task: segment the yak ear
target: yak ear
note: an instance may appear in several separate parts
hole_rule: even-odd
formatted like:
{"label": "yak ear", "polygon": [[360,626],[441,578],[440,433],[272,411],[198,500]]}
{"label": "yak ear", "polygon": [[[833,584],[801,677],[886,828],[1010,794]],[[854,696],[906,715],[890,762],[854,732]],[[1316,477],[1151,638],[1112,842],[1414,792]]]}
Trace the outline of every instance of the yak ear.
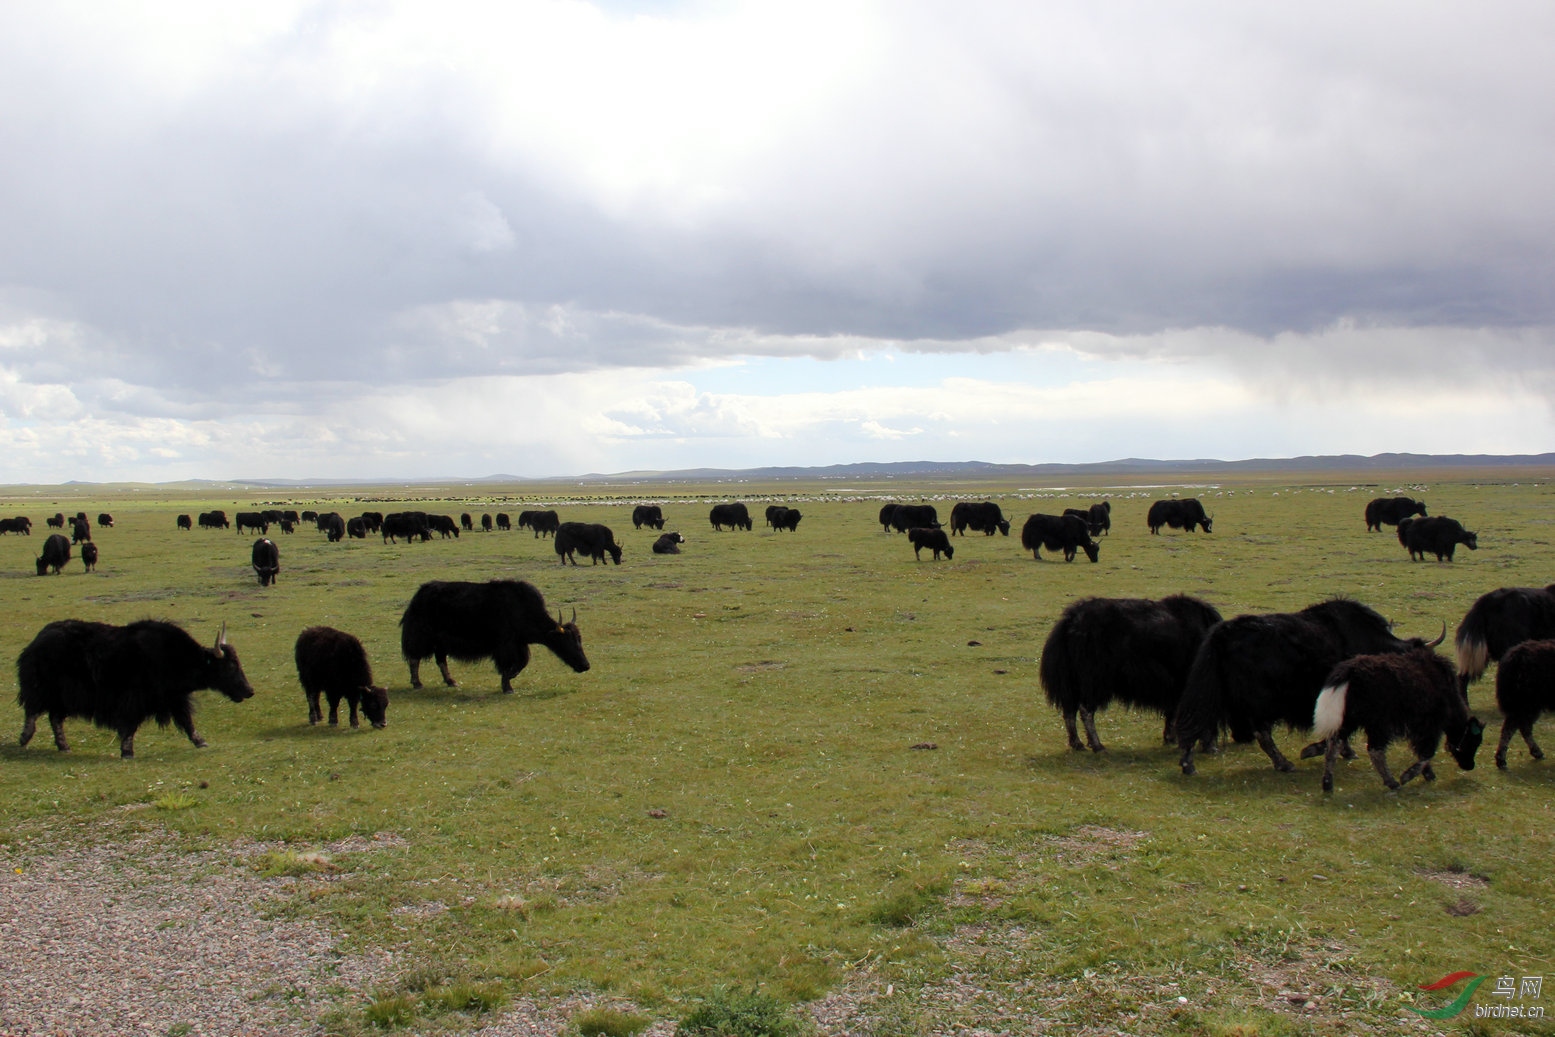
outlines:
{"label": "yak ear", "polygon": [[225,647],[226,643],[226,623],[223,621],[213,650],[219,651]]}

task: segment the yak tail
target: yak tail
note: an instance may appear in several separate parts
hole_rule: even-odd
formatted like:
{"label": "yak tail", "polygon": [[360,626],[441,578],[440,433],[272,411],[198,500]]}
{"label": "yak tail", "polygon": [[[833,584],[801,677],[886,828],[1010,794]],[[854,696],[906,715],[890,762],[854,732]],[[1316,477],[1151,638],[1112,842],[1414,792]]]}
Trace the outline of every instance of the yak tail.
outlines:
{"label": "yak tail", "polygon": [[1324,741],[1334,736],[1342,727],[1345,719],[1348,685],[1348,681],[1323,688],[1316,702],[1313,721],[1314,726],[1313,735],[1316,740]]}
{"label": "yak tail", "polygon": [[1043,649],[1039,667],[1039,679],[1050,705],[1059,709],[1070,709],[1077,705],[1080,699],[1077,677],[1070,655],[1068,642],[1070,635],[1070,618],[1065,616],[1059,619],[1050,632]]}
{"label": "yak tail", "polygon": [[1186,750],[1196,742],[1211,739],[1227,721],[1225,686],[1219,641],[1213,629],[1205,638],[1192,664],[1178,707],[1175,726],[1180,747]]}
{"label": "yak tail", "polygon": [[1467,614],[1456,632],[1455,639],[1457,665],[1460,678],[1460,686],[1466,687],[1468,683],[1477,679],[1484,673],[1489,661],[1489,652],[1484,619],[1477,604]]}

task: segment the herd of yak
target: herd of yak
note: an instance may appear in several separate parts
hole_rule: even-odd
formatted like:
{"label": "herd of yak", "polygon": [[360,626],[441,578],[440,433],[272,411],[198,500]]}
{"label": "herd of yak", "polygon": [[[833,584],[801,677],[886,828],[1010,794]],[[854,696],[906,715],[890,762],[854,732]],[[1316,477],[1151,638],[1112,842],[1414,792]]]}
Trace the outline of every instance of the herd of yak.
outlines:
{"label": "herd of yak", "polygon": [[[1444,739],[1458,765],[1471,770],[1485,728],[1469,711],[1467,688],[1497,661],[1496,697],[1504,721],[1494,761],[1504,769],[1512,735],[1520,733],[1534,759],[1543,759],[1531,728],[1543,710],[1555,708],[1555,588],[1500,588],[1473,604],[1456,632],[1457,667],[1434,651],[1446,637],[1398,639],[1383,616],[1359,602],[1338,597],[1289,614],[1222,616],[1210,603],[1182,594],[1160,599],[1086,598],[1065,608],[1044,644],[1038,672],[1049,702],[1062,713],[1070,748],[1103,752],[1094,715],[1114,702],[1157,712],[1164,718],[1163,740],[1179,748],[1182,773],[1194,774],[1194,753],[1213,750],[1221,737],[1257,742],[1280,772],[1294,769],[1272,738],[1276,725],[1313,734],[1300,757],[1325,756],[1323,789],[1331,792],[1334,760],[1354,755],[1348,740],[1364,731],[1370,760],[1389,789],[1420,776],[1433,781],[1432,760]],[[214,647],[206,649],[171,622],[148,620],[122,626],[65,619],[46,625],[17,659],[24,747],[47,714],[58,749],[65,750],[64,719],[80,716],[119,733],[122,756],[132,756],[135,731],[148,719],[175,724],[197,747],[205,744],[192,726],[192,692],[212,688],[239,702],[253,694],[223,627]],[[435,581],[421,585],[401,617],[401,649],[416,689],[422,660],[433,657],[446,684],[455,685],[446,660],[493,660],[506,693],[539,643],[579,673],[589,668],[576,622],[550,616],[540,592],[526,581],[496,580],[484,583]],[[322,720],[321,695],[329,701],[329,724],[336,724],[341,699],[357,727],[359,709],[376,728],[386,724],[387,690],[377,685],[359,639],[329,627],[309,627],[296,640],[295,660],[313,724]],[[235,516],[239,532],[311,520],[333,540],[372,533],[423,539],[474,528],[473,519],[409,512],[344,519],[335,513],[252,512]],[[1400,497],[1375,499],[1365,508],[1368,531],[1391,523],[1414,559],[1431,552],[1449,560],[1457,543],[1476,549],[1476,537],[1453,520],[1426,517],[1424,503]],[[1098,557],[1094,537],[1110,531],[1111,505],[1105,502],[1055,516],[1031,515],[1022,533],[1023,547]],[[607,526],[567,522],[550,512],[522,512],[517,525],[554,538],[564,564],[576,552],[620,562],[621,550]],[[932,505],[891,503],[879,512],[883,528],[907,533],[914,548],[952,557],[953,549]],[[994,502],[961,502],[951,510],[950,533],[1009,534],[1010,525]],[[1196,499],[1155,501],[1147,525],[1210,532],[1212,519]],[[262,585],[273,582],[280,566],[277,545],[265,537],[254,544],[253,565]],[[717,504],[708,516],[715,529],[751,529],[748,507]],[[1388,770],[1385,749],[1398,738],[1407,740],[1417,758],[1397,779]],[[766,512],[769,527],[795,531],[799,510],[773,504]],[[664,529],[660,507],[640,504],[632,515],[636,528]],[[684,539],[674,532],[662,535],[653,550],[675,554]],[[84,548],[93,547],[85,514],[70,521]],[[508,515],[482,516],[481,529],[512,529]],[[199,515],[203,528],[229,528],[224,512]],[[6,531],[30,532],[30,521],[8,519]],[[190,516],[180,515],[178,528],[193,528]]]}

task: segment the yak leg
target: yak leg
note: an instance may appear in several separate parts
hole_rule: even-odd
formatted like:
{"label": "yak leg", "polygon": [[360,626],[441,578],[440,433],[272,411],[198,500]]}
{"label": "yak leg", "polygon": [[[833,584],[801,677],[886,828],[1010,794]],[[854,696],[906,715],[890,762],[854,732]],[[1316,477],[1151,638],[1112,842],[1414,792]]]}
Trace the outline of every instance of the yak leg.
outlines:
{"label": "yak leg", "polygon": [[1520,727],[1520,732],[1529,748],[1531,756],[1535,760],[1543,760],[1544,754],[1540,748],[1534,740],[1532,733],[1532,722]]}
{"label": "yak leg", "polygon": [[1163,743],[1168,745],[1176,743],[1176,738],[1175,719],[1173,715],[1168,714],[1165,718],[1163,730]]}
{"label": "yak leg", "polygon": [[450,687],[456,687],[457,683],[450,674],[447,665],[447,658],[445,653],[438,652],[434,654],[436,662],[446,685]]}
{"label": "yak leg", "polygon": [[[1076,720],[1077,712],[1066,710],[1063,716],[1069,745],[1072,750],[1081,751],[1086,747],[1079,740]],[[25,732],[23,745],[27,736]]]}
{"label": "yak leg", "polygon": [[412,689],[421,689],[423,685],[419,677],[420,659],[407,659]]}
{"label": "yak leg", "polygon": [[125,729],[121,728],[119,731],[121,750],[121,758],[132,758],[134,755],[134,740],[136,729],[134,728]]}
{"label": "yak leg", "polygon": [[1320,755],[1327,755],[1329,751],[1329,740],[1321,740],[1309,744],[1301,749],[1299,756],[1300,759],[1306,759]]}
{"label": "yak leg", "polygon": [[1417,759],[1415,763],[1405,770],[1399,777],[1399,785],[1405,784],[1417,777],[1424,775],[1427,780],[1434,780],[1434,775],[1429,760],[1423,759]]}
{"label": "yak leg", "polygon": [[320,701],[319,691],[311,691],[307,693],[307,697],[309,704],[309,711],[308,720],[310,725],[316,725],[323,717]]}
{"label": "yak leg", "polygon": [[[1515,720],[1508,718],[1504,722],[1494,759],[1496,767],[1503,770],[1507,769],[1507,750],[1513,734],[1519,728]],[[28,735],[24,730],[23,745]],[[1525,740],[1529,736],[1525,734]]]}
{"label": "yak leg", "polygon": [[59,751],[68,751],[69,747],[64,731],[65,714],[58,714],[50,712],[50,723],[56,746]]}
{"label": "yak leg", "polygon": [[1327,741],[1325,757],[1325,767],[1322,782],[1322,789],[1324,793],[1331,793],[1333,788],[1333,768],[1339,753],[1340,738],[1332,738]]}
{"label": "yak leg", "polygon": [[527,644],[519,644],[513,656],[509,658],[507,666],[499,662],[499,672],[501,676],[501,689],[503,693],[510,694],[514,691],[510,681],[519,674],[527,665],[530,660],[530,652]]}
{"label": "yak leg", "polygon": [[19,745],[25,747],[31,740],[35,734],[37,718],[42,713],[33,713],[26,716],[24,722],[24,726],[21,732],[19,740]]}
{"label": "yak leg", "polygon": [[1261,729],[1254,732],[1256,739],[1260,747],[1264,750],[1271,760],[1275,769],[1282,772],[1291,772],[1295,767],[1282,754],[1274,742],[1271,731],[1267,729]]}
{"label": "yak leg", "polygon": [[328,722],[329,726],[338,726],[338,713],[340,698],[339,694],[329,693],[329,711]]}
{"label": "yak leg", "polygon": [[1089,748],[1094,752],[1100,752],[1105,750],[1105,746],[1101,743],[1095,727],[1094,718],[1094,712],[1082,708],[1079,713],[1085,729]]}
{"label": "yak leg", "polygon": [[348,695],[346,698],[349,709],[349,721],[352,728],[359,728],[359,697]]}
{"label": "yak leg", "polygon": [[1183,774],[1190,776],[1194,774],[1196,770],[1193,760],[1193,746],[1191,741],[1184,747],[1180,762],[1180,767]]}
{"label": "yak leg", "polygon": [[1395,790],[1400,787],[1400,782],[1391,775],[1387,763],[1385,749],[1368,747],[1367,751],[1375,769],[1387,787]]}
{"label": "yak leg", "polygon": [[205,748],[208,743],[196,732],[191,714],[187,704],[181,711],[175,714],[173,718],[176,726],[185,733],[194,746],[200,748]]}

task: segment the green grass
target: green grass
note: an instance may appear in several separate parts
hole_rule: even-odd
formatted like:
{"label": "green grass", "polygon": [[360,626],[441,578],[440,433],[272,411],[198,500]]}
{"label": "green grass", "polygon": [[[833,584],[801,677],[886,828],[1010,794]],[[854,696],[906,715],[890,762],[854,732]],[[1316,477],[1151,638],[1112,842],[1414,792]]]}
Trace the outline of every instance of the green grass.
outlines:
{"label": "green grass", "polygon": [[[1498,723],[1489,676],[1470,691],[1491,742],[1470,774],[1439,758],[1441,780],[1388,794],[1363,758],[1340,769],[1334,796],[1319,792],[1320,759],[1278,775],[1255,746],[1234,746],[1183,779],[1154,716],[1113,709],[1097,717],[1107,754],[1073,753],[1036,680],[1041,644],[1059,611],[1080,596],[1199,593],[1228,614],[1299,608],[1333,594],[1352,595],[1391,617],[1403,635],[1451,631],[1475,598],[1494,587],[1555,581],[1555,495],[1545,483],[1289,484],[1252,480],[1197,490],[1214,516],[1216,533],[1147,535],[1142,516],[1157,490],[1061,492],[1006,486],[958,487],[951,496],[1001,501],[1017,536],[957,538],[954,562],[916,562],[904,538],[879,531],[880,487],[744,488],[757,517],[769,499],[795,500],[805,515],[797,533],[712,533],[705,519],[710,500],[735,499],[710,485],[560,505],[563,517],[606,522],[627,548],[621,567],[559,567],[548,542],[517,531],[415,545],[329,544],[312,529],[282,538],[280,584],[260,589],[247,564],[252,535],[174,529],[177,512],[279,506],[395,511],[403,502],[280,495],[162,501],[135,490],[0,501],[7,515],[113,511],[117,528],[98,531],[99,573],[32,576],[41,537],[0,537],[1,641],[14,654],[50,619],[175,618],[208,643],[224,620],[258,694],[241,705],[202,691],[196,721],[210,748],[197,751],[175,729],[142,728],[133,761],[118,760],[116,735],[71,720],[72,752],[57,754],[45,729],[28,749],[0,745],[0,816],[7,837],[102,838],[100,823],[169,828],[199,845],[271,847],[255,875],[298,875],[284,910],[323,919],[361,948],[386,947],[438,979],[386,994],[359,1016],[366,1026],[436,1026],[456,1014],[426,992],[465,984],[527,997],[590,991],[678,1020],[710,989],[756,990],[788,1004],[854,988],[884,1032],[927,1033],[958,1022],[997,1030],[1012,1018],[1153,1032],[1291,1033],[1340,1016],[1399,1033],[1413,988],[1456,970],[1525,975],[1549,973],[1555,939],[1537,920],[1555,898],[1549,873],[1554,772],[1514,741],[1508,772],[1490,764]],[[409,690],[396,620],[423,579],[530,579],[554,609],[576,610],[593,670],[576,675],[542,648],[505,697],[489,664],[450,663],[460,687]],[[298,631],[323,622],[359,635],[391,697],[387,729],[309,727],[291,656]],[[1391,533],[1364,533],[1363,504],[1398,488],[1478,530],[1482,547],[1451,564],[1411,563]],[[1107,495],[1115,521],[1098,563],[1032,560],[1017,544],[1021,520]],[[654,556],[628,519],[635,500],[657,500],[688,541],[681,556]],[[428,492],[427,511],[519,512],[533,500],[464,498],[452,487]],[[329,874],[287,864],[345,837],[392,833],[372,850],[331,854]],[[126,805],[194,800],[197,808],[124,811]],[[1446,910],[1468,896],[1479,910],[1460,917]],[[1464,873],[1485,879],[1466,891],[1447,881]],[[979,997],[950,982],[953,974],[975,979]],[[1303,741],[1276,734],[1289,756]]]}

